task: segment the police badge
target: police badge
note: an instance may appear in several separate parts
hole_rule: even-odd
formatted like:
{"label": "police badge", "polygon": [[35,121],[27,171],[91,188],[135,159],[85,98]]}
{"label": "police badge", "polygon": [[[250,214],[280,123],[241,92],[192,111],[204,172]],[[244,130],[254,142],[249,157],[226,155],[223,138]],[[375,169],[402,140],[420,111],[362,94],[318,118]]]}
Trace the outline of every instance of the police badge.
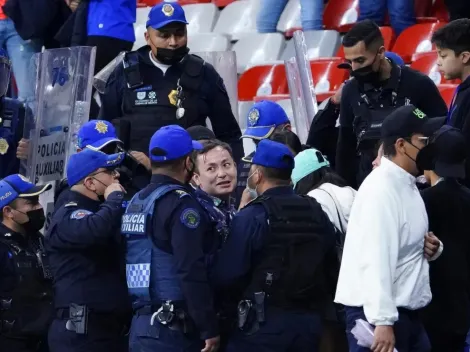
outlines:
{"label": "police badge", "polygon": [[248,121],[250,126],[255,126],[259,119],[259,113],[258,109],[255,108],[250,111],[248,117]]}
{"label": "police badge", "polygon": [[95,123],[95,128],[100,134],[104,134],[108,132],[108,127],[104,122],[100,121],[99,121]]}
{"label": "police badge", "polygon": [[165,4],[162,9],[162,13],[163,12],[165,16],[170,17],[174,14],[174,10],[173,6],[169,4]]}
{"label": "police badge", "polygon": [[0,153],[1,155],[5,155],[7,153],[9,146],[9,145],[6,139],[2,138],[0,138]]}

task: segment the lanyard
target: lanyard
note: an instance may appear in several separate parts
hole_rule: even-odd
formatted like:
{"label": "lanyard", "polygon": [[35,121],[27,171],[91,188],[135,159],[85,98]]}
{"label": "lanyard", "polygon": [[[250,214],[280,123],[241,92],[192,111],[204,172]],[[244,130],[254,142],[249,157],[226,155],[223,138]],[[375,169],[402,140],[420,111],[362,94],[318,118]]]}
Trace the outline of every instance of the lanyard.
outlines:
{"label": "lanyard", "polygon": [[453,97],[450,104],[446,120],[446,125],[449,125],[451,120],[452,115],[456,107],[455,105],[455,101],[460,88],[460,84],[456,89],[453,95]]}

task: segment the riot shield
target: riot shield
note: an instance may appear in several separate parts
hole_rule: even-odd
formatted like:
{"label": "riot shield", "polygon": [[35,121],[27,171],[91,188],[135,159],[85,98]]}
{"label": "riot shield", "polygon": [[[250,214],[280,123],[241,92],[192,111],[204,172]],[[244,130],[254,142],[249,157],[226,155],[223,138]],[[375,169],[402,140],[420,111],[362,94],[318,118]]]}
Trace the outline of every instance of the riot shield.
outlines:
{"label": "riot shield", "polygon": [[[216,70],[223,79],[232,109],[233,114],[241,127],[245,122],[240,123],[240,118],[238,115],[238,79],[237,72],[236,53],[233,51],[218,51],[216,52],[201,52],[195,53],[207,62],[213,65]],[[246,118],[244,115],[242,119]]]}
{"label": "riot shield", "polygon": [[118,65],[122,64],[126,53],[127,52],[123,51],[115,58],[99,72],[95,75],[93,81],[93,85],[100,94],[104,94],[107,82],[110,76],[114,71]]}
{"label": "riot shield", "polygon": [[[25,139],[29,140],[29,155],[23,166],[22,173],[36,184],[53,183],[65,177],[65,166],[70,155],[76,151],[78,129],[89,119],[91,97],[96,48],[92,47],[73,47],[47,50],[35,56],[32,66],[33,73],[36,78],[35,85],[35,100],[29,104],[33,114],[32,120],[25,127]],[[41,202],[45,208],[53,201],[53,191],[48,191],[44,196]]]}

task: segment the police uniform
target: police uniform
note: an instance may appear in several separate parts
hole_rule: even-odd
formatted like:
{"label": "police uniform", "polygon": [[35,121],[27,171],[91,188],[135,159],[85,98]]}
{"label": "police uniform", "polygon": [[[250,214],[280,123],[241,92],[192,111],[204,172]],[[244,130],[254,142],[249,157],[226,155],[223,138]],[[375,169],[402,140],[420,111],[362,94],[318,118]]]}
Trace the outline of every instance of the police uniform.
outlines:
{"label": "police uniform", "polygon": [[[222,79],[214,67],[197,56],[188,54],[179,62],[170,66],[166,64],[165,73],[154,60],[149,46],[145,46],[136,51],[127,53],[123,65],[118,66],[109,78],[105,91],[101,98],[100,119],[119,119],[114,121],[122,129],[128,131],[128,140],[124,140],[126,149],[146,152],[151,135],[162,126],[177,124],[185,128],[196,125],[205,125],[207,116],[211,121],[212,127],[218,139],[230,144],[237,161],[243,156],[243,147],[239,138],[242,134],[232,111],[228,95]],[[150,12],[147,26],[157,29],[173,22],[187,23],[182,7],[176,3],[162,3],[155,6]]]}
{"label": "police uniform", "polygon": [[360,82],[355,78],[348,81],[343,89],[340,107],[340,124],[336,157],[336,171],[353,187],[359,186],[372,169],[372,162],[376,156],[376,148],[380,139],[380,131],[383,120],[393,111],[401,106],[412,104],[417,107],[431,117],[446,116],[447,108],[436,86],[429,77],[406,66],[400,66],[391,61],[391,77],[379,86],[365,82]]}
{"label": "police uniform", "polygon": [[[164,352],[179,349],[190,352],[199,352],[204,346],[204,340],[213,338],[219,335],[212,291],[208,281],[207,263],[217,249],[218,239],[210,220],[193,195],[188,185],[184,184],[166,175],[154,174],[150,185],[135,196],[130,202],[123,217],[121,230],[127,241],[127,281],[134,311],[130,335],[130,351],[135,352],[155,350]],[[150,144],[150,151],[157,147],[164,156],[151,155],[152,160],[158,162],[178,159],[202,147],[198,142],[193,142],[187,132],[179,126],[166,126],[155,133]]]}
{"label": "police uniform", "polygon": [[[50,259],[51,268],[54,279],[54,302],[56,310],[55,318],[49,331],[49,345],[51,352],[94,351],[127,351],[127,340],[125,336],[130,317],[130,305],[125,282],[124,251],[119,230],[120,218],[123,211],[122,204],[124,193],[116,191],[110,194],[105,202],[100,202],[71,189],[68,203],[55,210],[46,237],[45,246]],[[71,187],[98,169],[118,166],[122,162],[123,154],[108,155],[88,148],[79,153],[72,155],[67,166],[68,183]]]}
{"label": "police uniform", "polygon": [[[30,230],[26,228],[26,234],[17,233],[3,224],[0,224],[0,345],[2,351],[29,352],[47,351],[47,330],[52,318],[52,281],[42,241],[42,236],[37,228],[45,223],[44,212],[42,208],[35,211],[39,216]],[[19,175],[11,175],[0,181],[0,210],[18,197],[35,196],[51,188],[51,185],[35,186]]]}
{"label": "police uniform", "polygon": [[[213,272],[213,279],[215,284],[233,292],[240,292],[238,307],[238,327],[229,339],[227,351],[317,351],[321,328],[321,311],[326,302],[332,302],[337,272],[337,261],[335,251],[335,230],[318,203],[312,198],[295,195],[291,186],[277,186],[269,189],[246,206],[234,217],[229,238],[217,257]],[[271,168],[293,169],[294,157],[285,145],[268,140],[262,140],[251,162],[255,164]]]}

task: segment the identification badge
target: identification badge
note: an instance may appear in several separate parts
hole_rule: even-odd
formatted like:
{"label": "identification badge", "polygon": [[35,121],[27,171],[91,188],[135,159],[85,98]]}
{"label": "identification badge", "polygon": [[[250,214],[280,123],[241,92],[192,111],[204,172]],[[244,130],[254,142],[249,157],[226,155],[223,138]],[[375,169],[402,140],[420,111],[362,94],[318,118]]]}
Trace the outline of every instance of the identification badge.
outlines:
{"label": "identification badge", "polygon": [[2,138],[0,138],[0,154],[2,155],[6,154],[9,148],[9,145],[6,139]]}
{"label": "identification badge", "polygon": [[128,213],[123,215],[122,219],[121,228],[121,233],[125,234],[138,235],[146,235],[146,224],[147,218],[145,213]]}

